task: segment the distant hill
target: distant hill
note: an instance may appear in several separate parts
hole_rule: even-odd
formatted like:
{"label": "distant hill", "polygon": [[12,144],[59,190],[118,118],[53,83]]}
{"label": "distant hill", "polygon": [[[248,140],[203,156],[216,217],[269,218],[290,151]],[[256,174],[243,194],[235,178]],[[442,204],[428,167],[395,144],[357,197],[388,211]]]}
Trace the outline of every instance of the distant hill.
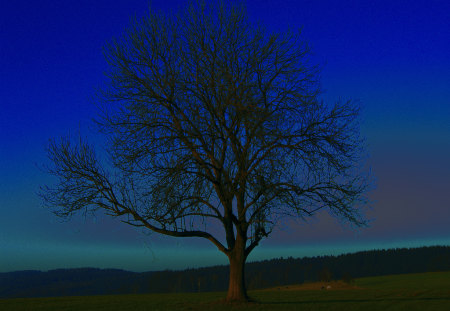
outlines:
{"label": "distant hill", "polygon": [[[216,291],[223,291],[227,289],[228,275],[228,266],[224,265],[179,271],[162,271],[137,273],[116,269],[103,269],[91,268],[50,270],[46,272],[36,271],[23,271],[0,273],[0,298],[30,297],[73,296],[142,293],[181,292]],[[248,289],[253,289],[292,284],[299,284],[309,281],[321,281],[344,279],[350,282],[352,278],[372,276],[439,271],[450,271],[450,246],[437,246],[433,247],[411,248],[366,251],[336,256],[325,256],[298,258],[282,258],[246,263],[246,281]]]}
{"label": "distant hill", "polygon": [[4,273],[0,273],[0,298],[13,297],[33,297],[99,295],[139,292],[143,289],[143,285],[147,282],[151,276],[152,272],[138,273],[115,269],[79,268],[77,269],[58,269],[45,272],[29,270]]}

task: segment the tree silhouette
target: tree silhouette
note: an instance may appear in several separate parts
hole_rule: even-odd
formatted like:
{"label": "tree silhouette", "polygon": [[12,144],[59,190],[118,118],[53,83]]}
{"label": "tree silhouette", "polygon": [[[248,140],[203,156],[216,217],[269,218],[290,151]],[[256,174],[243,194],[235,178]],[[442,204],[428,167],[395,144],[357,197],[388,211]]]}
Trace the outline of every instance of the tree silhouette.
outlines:
{"label": "tree silhouette", "polygon": [[[142,226],[158,233],[175,237],[200,237],[210,241],[229,258],[230,267],[227,301],[247,301],[244,279],[244,264],[251,251],[272,232],[281,217],[308,218],[322,208],[341,219],[357,226],[366,224],[360,212],[368,182],[360,167],[363,152],[358,123],[359,109],[353,101],[336,102],[332,106],[321,101],[317,67],[310,64],[309,49],[298,35],[273,33],[249,23],[242,6],[220,4],[211,6],[200,3],[177,15],[167,16],[151,12],[141,19],[135,19],[121,37],[110,42],[104,50],[109,66],[109,83],[101,92],[102,111],[96,121],[100,132],[107,137],[108,162],[100,160],[92,145],[81,139],[75,143],[70,138],[52,139],[47,148],[50,164],[47,170],[59,180],[54,185],[42,187],[40,194],[45,205],[53,208],[57,216],[68,217],[78,211],[90,212],[99,209],[112,216],[122,216],[122,221],[134,226]],[[223,236],[213,235],[211,228],[223,227]]]}

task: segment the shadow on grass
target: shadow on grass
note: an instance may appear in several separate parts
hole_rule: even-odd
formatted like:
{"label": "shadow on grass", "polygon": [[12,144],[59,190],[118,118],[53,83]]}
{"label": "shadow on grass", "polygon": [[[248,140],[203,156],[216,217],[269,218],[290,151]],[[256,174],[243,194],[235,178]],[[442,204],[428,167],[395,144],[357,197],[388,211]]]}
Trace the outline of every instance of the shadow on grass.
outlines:
{"label": "shadow on grass", "polygon": [[385,298],[363,299],[325,299],[309,300],[287,301],[254,301],[250,303],[265,305],[273,305],[296,304],[328,304],[351,303],[365,303],[388,302],[418,302],[441,301],[449,301],[450,303],[450,298],[442,297],[425,297],[419,298],[407,297],[402,298]]}
{"label": "shadow on grass", "polygon": [[227,302],[223,299],[203,303],[199,304],[183,305],[183,308],[178,308],[178,310],[200,310],[204,311],[217,310],[308,310],[313,310],[317,308],[319,310],[359,310],[364,307],[369,306],[368,310],[377,310],[383,308],[387,305],[403,305],[405,302],[408,305],[420,305],[424,306],[431,305],[443,306],[435,310],[450,310],[445,307],[450,304],[450,297],[409,297],[361,298],[325,299],[321,298],[317,299],[311,298],[307,298],[303,300],[287,299],[282,299],[278,300],[267,297],[256,297],[248,302],[237,302],[233,303]]}

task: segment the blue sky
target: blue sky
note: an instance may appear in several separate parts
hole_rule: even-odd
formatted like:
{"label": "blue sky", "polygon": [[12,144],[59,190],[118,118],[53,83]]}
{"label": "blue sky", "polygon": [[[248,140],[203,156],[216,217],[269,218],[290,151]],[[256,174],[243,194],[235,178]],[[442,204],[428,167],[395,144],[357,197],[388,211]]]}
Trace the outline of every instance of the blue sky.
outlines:
{"label": "blue sky", "polygon": [[[370,157],[369,161],[376,179],[377,188],[371,193],[373,208],[366,213],[372,221],[369,228],[356,231],[345,227],[326,214],[321,214],[306,223],[288,221],[254,251],[249,260],[276,257],[334,254],[365,249],[444,244],[450,245],[450,100],[450,23],[448,19],[450,5],[444,1],[247,1],[247,11],[250,19],[277,31],[296,30],[303,26],[303,35],[313,48],[313,60],[322,66],[322,82],[325,101],[349,98],[359,100],[363,109],[362,133],[366,136]],[[95,218],[74,217],[70,222],[63,222],[41,206],[37,193],[39,186],[51,180],[39,167],[46,162],[45,146],[49,138],[80,132],[89,134],[90,119],[97,113],[92,101],[95,90],[105,79],[103,73],[107,67],[102,55],[102,46],[112,37],[120,35],[132,15],[146,14],[149,1],[27,1],[19,0],[0,3],[0,214],[0,272],[24,269],[48,269],[68,267],[112,267],[140,271],[183,268],[226,263],[226,258],[207,242],[163,237],[136,229],[100,215]],[[188,1],[151,1],[153,7],[166,12],[182,8]]]}

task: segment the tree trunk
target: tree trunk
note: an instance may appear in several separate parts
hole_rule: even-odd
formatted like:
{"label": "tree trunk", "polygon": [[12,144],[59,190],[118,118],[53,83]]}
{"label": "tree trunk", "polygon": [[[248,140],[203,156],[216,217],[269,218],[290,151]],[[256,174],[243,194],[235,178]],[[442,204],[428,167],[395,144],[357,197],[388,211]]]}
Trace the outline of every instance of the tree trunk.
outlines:
{"label": "tree trunk", "polygon": [[245,285],[245,274],[244,272],[246,256],[245,255],[245,241],[237,241],[240,239],[237,239],[235,246],[232,252],[228,255],[230,264],[229,277],[229,284],[227,296],[226,300],[229,302],[244,302],[248,301],[248,298]]}

